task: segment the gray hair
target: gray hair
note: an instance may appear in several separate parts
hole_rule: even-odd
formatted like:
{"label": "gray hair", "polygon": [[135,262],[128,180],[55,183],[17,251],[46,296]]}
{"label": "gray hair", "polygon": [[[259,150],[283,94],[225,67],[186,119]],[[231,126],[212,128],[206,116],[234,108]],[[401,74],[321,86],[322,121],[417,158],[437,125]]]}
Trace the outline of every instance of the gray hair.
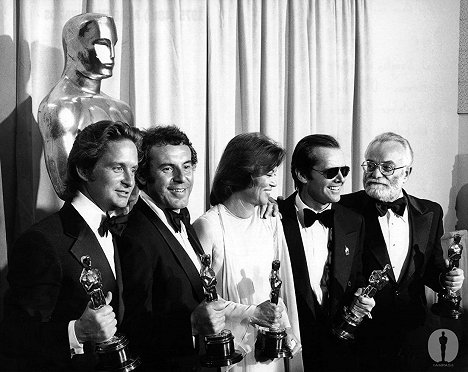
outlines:
{"label": "gray hair", "polygon": [[401,144],[407,151],[410,155],[410,164],[406,165],[411,166],[413,162],[414,154],[411,146],[408,140],[400,135],[392,132],[385,132],[375,137],[369,144],[365,152],[366,159],[370,148],[374,145],[379,143],[392,142],[397,142]]}

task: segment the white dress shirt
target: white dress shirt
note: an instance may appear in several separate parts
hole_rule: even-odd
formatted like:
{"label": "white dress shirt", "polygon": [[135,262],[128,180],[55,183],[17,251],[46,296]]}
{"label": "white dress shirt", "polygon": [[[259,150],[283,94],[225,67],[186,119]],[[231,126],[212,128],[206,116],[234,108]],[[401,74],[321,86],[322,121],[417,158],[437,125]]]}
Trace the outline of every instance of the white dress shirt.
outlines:
{"label": "white dress shirt", "polygon": [[[406,207],[403,216],[400,216],[394,212],[389,208],[386,215],[378,218],[384,238],[396,281],[398,281],[409,250],[409,230],[408,207]],[[402,197],[403,193],[399,196]]]}
{"label": "white dress shirt", "polygon": [[[168,228],[175,237],[179,242],[197,269],[200,274],[201,268],[201,263],[199,255],[196,253],[189,240],[186,228],[184,224],[185,223],[181,223],[181,228],[180,232],[176,232],[173,227],[171,223],[167,219],[167,217],[163,210],[157,206],[148,194],[144,191],[140,189],[140,197],[161,220]],[[193,344],[194,348],[196,343],[196,336],[192,336]]]}
{"label": "white dress shirt", "polygon": [[189,241],[187,231],[185,225],[181,223],[181,232],[176,232],[172,226],[172,225],[167,219],[167,217],[163,210],[156,205],[149,195],[142,190],[140,190],[140,197],[161,220],[168,228],[182,246],[199,272],[200,272],[201,268],[201,264],[199,256],[194,249]]}
{"label": "white dress shirt", "polygon": [[[101,222],[106,215],[97,205],[80,192],[78,191],[71,204],[85,221],[91,229],[96,237],[106,257],[114,275],[114,279],[116,277],[114,255],[114,247],[112,238],[112,234],[108,233],[107,236],[101,237],[98,232]],[[69,321],[68,330],[69,342],[72,356],[75,354],[84,354],[83,345],[78,340],[75,333],[75,320]]]}
{"label": "white dress shirt", "polygon": [[[161,220],[165,224],[182,246],[195,266],[199,273],[201,269],[201,263],[199,255],[196,253],[189,240],[185,225],[181,222],[181,231],[177,232],[173,229],[172,225],[167,219],[167,217],[163,210],[156,205],[149,195],[142,190],[140,190],[140,197]],[[256,307],[254,304],[253,306],[238,304],[231,301],[225,301],[227,302],[225,314],[226,316],[226,322],[241,322],[241,320],[248,319],[253,315]],[[193,337],[193,343],[195,347],[195,334]],[[244,346],[243,343],[237,346]]]}
{"label": "white dress shirt", "polygon": [[300,231],[305,253],[311,287],[316,296],[318,303],[321,305],[323,301],[323,294],[320,285],[324,269],[328,256],[329,229],[321,224],[319,221],[315,221],[310,227],[305,227],[304,220],[304,209],[310,209],[316,213],[322,212],[331,208],[331,204],[322,210],[318,211],[312,209],[303,202],[298,193],[295,199],[295,203],[297,218],[299,223]]}

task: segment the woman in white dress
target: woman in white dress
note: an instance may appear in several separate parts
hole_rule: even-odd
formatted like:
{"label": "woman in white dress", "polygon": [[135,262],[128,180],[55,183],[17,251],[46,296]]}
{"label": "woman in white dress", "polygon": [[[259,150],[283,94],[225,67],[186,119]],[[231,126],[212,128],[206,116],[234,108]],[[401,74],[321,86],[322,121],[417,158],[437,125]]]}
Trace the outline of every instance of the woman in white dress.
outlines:
{"label": "woman in white dress", "polygon": [[279,323],[288,332],[288,340],[294,356],[290,363],[290,371],[302,371],[302,361],[300,353],[299,329],[292,272],[286,242],[279,217],[260,218],[260,206],[268,204],[271,190],[277,185],[276,172],[284,157],[284,150],[269,138],[258,133],[239,134],[229,142],[220,160],[214,179],[210,197],[212,208],[194,222],[194,226],[205,252],[212,255],[212,265],[217,277],[217,291],[222,298],[235,302],[241,308],[251,305],[241,319],[226,319],[226,327],[232,331],[238,347],[242,347],[247,354],[242,361],[232,368],[236,371],[284,371],[284,359],[269,360],[265,362],[257,361],[254,353],[257,330],[255,323],[255,306],[269,299],[271,289],[269,279],[273,260],[278,259],[281,263],[279,272],[282,283],[279,302],[283,309]]}

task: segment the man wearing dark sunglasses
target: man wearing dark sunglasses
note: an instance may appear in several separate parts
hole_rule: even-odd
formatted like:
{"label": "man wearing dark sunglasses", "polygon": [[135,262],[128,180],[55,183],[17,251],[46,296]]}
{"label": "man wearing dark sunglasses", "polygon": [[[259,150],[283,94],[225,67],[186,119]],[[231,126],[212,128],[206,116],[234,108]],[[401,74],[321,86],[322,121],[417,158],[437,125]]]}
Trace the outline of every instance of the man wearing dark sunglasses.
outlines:
{"label": "man wearing dark sunglasses", "polygon": [[361,341],[362,357],[361,370],[389,370],[393,371],[424,370],[428,361],[427,352],[427,341],[430,333],[423,328],[427,311],[426,307],[425,285],[438,292],[442,289],[442,285],[456,291],[461,288],[463,281],[463,270],[457,269],[446,273],[440,239],[443,234],[442,209],[440,205],[431,201],[417,198],[406,193],[403,188],[411,173],[413,160],[413,152],[408,141],[400,135],[389,132],[375,137],[368,146],[365,155],[365,160],[362,164],[364,190],[343,196],[340,203],[355,210],[364,217],[366,230],[363,260],[364,273],[367,278],[373,270],[380,270],[390,262],[392,269],[389,274],[390,283],[375,295],[376,306],[373,312],[373,320],[363,325]]}
{"label": "man wearing dark sunglasses", "polygon": [[332,333],[333,324],[341,317],[343,308],[354,300],[360,311],[368,315],[375,303],[373,299],[360,296],[360,287],[364,286],[364,278],[361,271],[362,265],[361,257],[364,239],[364,226],[362,217],[338,204],[342,187],[350,169],[345,163],[343,153],[337,141],[332,136],[317,134],[304,137],[297,145],[292,156],[291,170],[297,191],[285,200],[278,200],[293,271],[298,309],[303,352],[304,370],[333,371],[352,370],[356,367],[352,348],[338,340]]}

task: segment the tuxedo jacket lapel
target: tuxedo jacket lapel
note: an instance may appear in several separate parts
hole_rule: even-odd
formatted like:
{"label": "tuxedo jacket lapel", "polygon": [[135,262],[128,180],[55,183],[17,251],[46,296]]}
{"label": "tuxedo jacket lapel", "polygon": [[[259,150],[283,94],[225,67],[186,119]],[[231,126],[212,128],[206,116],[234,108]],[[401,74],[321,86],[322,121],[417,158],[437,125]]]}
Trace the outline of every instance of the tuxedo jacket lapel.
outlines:
{"label": "tuxedo jacket lapel", "polygon": [[116,278],[118,290],[118,298],[119,304],[118,319],[118,324],[121,324],[123,319],[124,314],[123,291],[123,287],[121,267],[120,258],[115,240],[116,239],[113,239],[114,249],[114,260],[115,264]]}
{"label": "tuxedo jacket lapel", "polygon": [[140,199],[135,207],[139,208],[142,212],[158,230],[170,249],[176,257],[187,276],[200,303],[204,297],[203,288],[202,290],[200,275],[197,271],[195,266],[192,261],[179,242],[159,217],[151,209],[144,201]]}
{"label": "tuxedo jacket lapel", "polygon": [[418,269],[416,265],[418,262],[417,254],[421,257],[426,257],[425,253],[428,241],[429,235],[426,231],[431,227],[434,216],[433,212],[429,211],[415,199],[405,193],[408,201],[408,212],[410,227],[410,246],[411,248],[410,257],[405,274],[404,281],[410,280],[411,278]]}
{"label": "tuxedo jacket lapel", "polygon": [[345,292],[348,284],[348,280],[352,269],[356,248],[357,236],[360,232],[351,228],[349,222],[343,212],[343,208],[339,205],[333,204],[332,209],[335,211],[334,216],[333,241],[333,263],[332,276],[335,280],[335,285],[339,286],[331,291],[332,298],[333,297],[331,302],[332,306],[331,313],[333,316],[338,309],[333,307],[339,301],[333,301],[333,298],[340,299]]}
{"label": "tuxedo jacket lapel", "polygon": [[[118,297],[117,284],[113,273],[106,256],[93,232],[80,215],[71,204],[66,203],[60,212],[65,234],[71,237],[75,240],[70,249],[70,253],[81,266],[81,257],[87,255],[91,258],[92,267],[98,268],[101,273],[104,295],[110,290],[114,296]],[[75,279],[79,282],[79,277]],[[121,306],[119,300],[118,306]],[[114,254],[117,254],[115,249]]]}
{"label": "tuxedo jacket lapel", "polygon": [[[410,227],[410,248],[409,261],[407,264],[403,279],[400,281],[400,285],[411,278],[417,269],[416,265],[417,261],[416,255],[421,254],[424,258],[428,240],[428,236],[427,231],[430,227],[434,216],[433,212],[428,211],[425,207],[414,198],[404,192],[408,202],[408,215]],[[391,262],[388,253],[374,206],[370,198],[366,196],[364,209],[364,215],[366,219],[366,245],[378,261],[382,267]],[[396,283],[396,279],[392,269],[389,273],[389,279]]]}
{"label": "tuxedo jacket lapel", "polygon": [[[189,240],[190,244],[191,242],[192,247],[199,256],[203,255],[204,251],[198,238],[196,233],[191,224],[190,222],[189,224],[185,226]],[[187,208],[184,208],[187,212],[189,216],[190,216],[189,212],[188,212]]]}
{"label": "tuxedo jacket lapel", "polygon": [[297,296],[301,296],[307,304],[315,316],[316,297],[311,288],[307,263],[303,244],[296,213],[295,202],[296,193],[294,193],[283,202],[284,208],[282,211],[283,227],[288,246]]}

